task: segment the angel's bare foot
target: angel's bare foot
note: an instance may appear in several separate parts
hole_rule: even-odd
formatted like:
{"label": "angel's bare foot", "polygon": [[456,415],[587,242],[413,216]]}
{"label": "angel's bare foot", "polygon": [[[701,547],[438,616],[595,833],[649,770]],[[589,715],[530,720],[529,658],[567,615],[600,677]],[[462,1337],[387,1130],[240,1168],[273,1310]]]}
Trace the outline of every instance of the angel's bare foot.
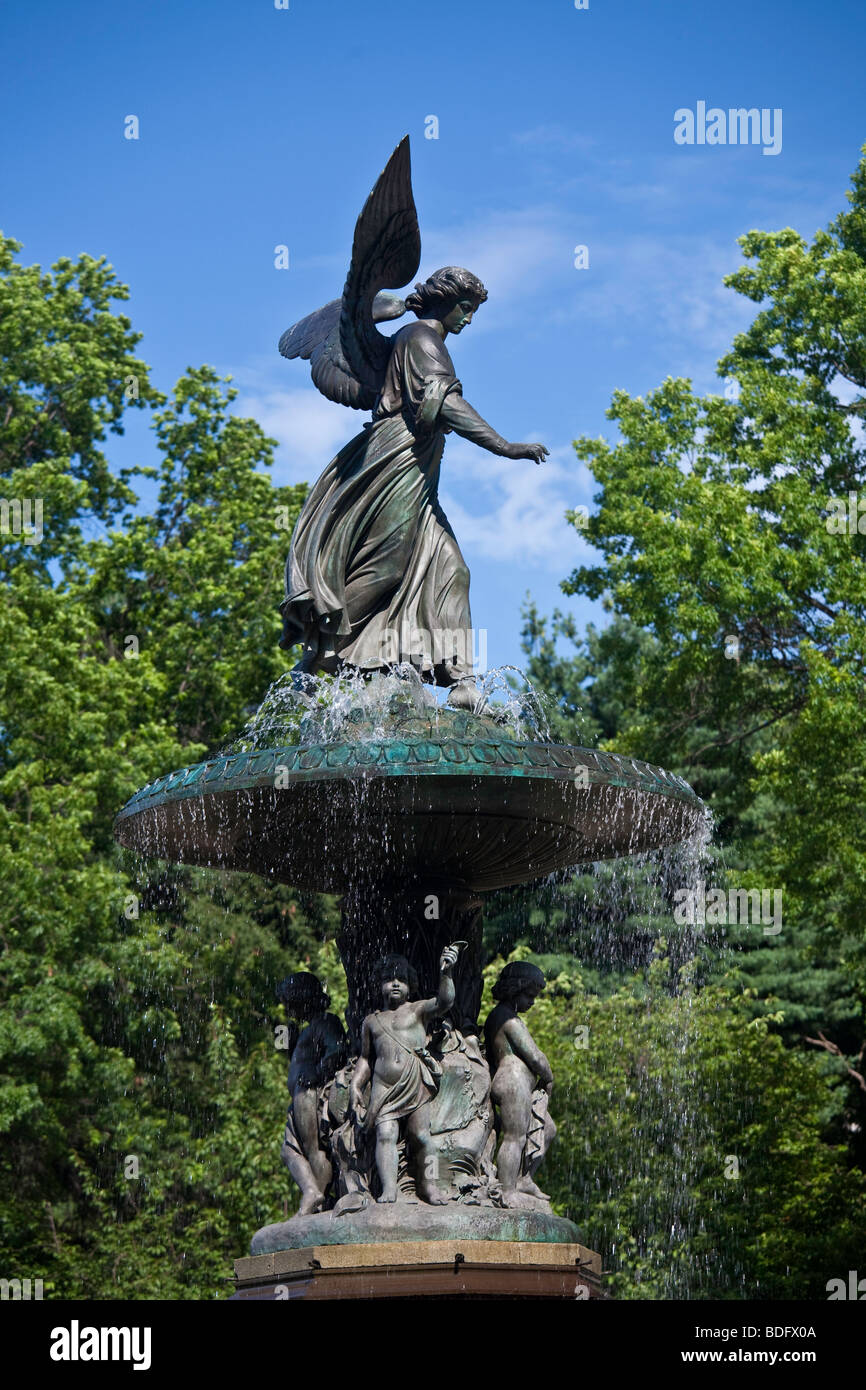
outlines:
{"label": "angel's bare foot", "polygon": [[391,1191],[390,1189],[384,1192],[378,1197],[377,1202],[379,1204],[388,1204],[395,1203],[397,1199],[396,1189]]}
{"label": "angel's bare foot", "polygon": [[465,709],[471,712],[476,712],[476,708],[482,698],[474,680],[468,679],[454,684],[450,690],[447,702],[452,708]]}
{"label": "angel's bare foot", "polygon": [[315,677],[320,674],[335,674],[339,667],[339,659],[334,648],[326,645],[317,647],[304,645],[300,659],[291,670],[290,675],[293,686],[302,690],[308,687],[310,677]]}
{"label": "angel's bare foot", "polygon": [[317,649],[311,646],[305,646],[302,650],[302,654],[300,659],[292,669],[292,675],[296,673],[300,675],[314,673],[317,665],[317,658],[318,654]]}

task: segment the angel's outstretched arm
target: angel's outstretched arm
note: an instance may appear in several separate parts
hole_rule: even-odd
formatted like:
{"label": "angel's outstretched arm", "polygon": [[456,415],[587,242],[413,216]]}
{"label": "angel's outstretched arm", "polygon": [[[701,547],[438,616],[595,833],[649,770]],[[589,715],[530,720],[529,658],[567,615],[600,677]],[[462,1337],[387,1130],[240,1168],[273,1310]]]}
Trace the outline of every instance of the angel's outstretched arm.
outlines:
{"label": "angel's outstretched arm", "polygon": [[509,445],[507,441],[492,428],[457,391],[450,391],[444,400],[440,412],[441,423],[447,426],[463,437],[500,456],[507,456]]}
{"label": "angel's outstretched arm", "polygon": [[513,459],[529,458],[539,463],[548,453],[544,445],[536,444],[510,443],[494,430],[457,391],[452,390],[446,396],[440,409],[440,422],[462,436],[497,455]]}

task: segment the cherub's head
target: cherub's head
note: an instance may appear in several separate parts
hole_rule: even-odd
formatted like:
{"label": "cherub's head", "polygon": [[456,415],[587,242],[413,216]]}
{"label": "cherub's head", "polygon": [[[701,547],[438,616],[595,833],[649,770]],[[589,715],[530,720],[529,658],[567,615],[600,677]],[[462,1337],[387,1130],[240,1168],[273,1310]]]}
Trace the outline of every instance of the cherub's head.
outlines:
{"label": "cherub's head", "polygon": [[508,963],[503,969],[492,991],[493,996],[496,1000],[508,1003],[519,1013],[530,1009],[544,987],[545,981],[543,973],[537,966],[525,961]]}
{"label": "cherub's head", "polygon": [[308,972],[296,972],[282,981],[277,991],[278,997],[286,1006],[287,1014],[291,1017],[307,1021],[328,1010],[330,1003],[330,998],[315,975]]}
{"label": "cherub's head", "polygon": [[387,1008],[395,1008],[407,1001],[418,992],[418,980],[416,972],[404,956],[397,954],[387,954],[377,963],[376,974],[381,988],[383,1003]]}
{"label": "cherub's head", "polygon": [[406,307],[420,318],[434,318],[441,322],[447,332],[458,333],[471,322],[474,312],[489,297],[482,282],[471,272],[462,267],[450,266],[436,271],[423,283],[416,284],[415,289],[405,298]]}

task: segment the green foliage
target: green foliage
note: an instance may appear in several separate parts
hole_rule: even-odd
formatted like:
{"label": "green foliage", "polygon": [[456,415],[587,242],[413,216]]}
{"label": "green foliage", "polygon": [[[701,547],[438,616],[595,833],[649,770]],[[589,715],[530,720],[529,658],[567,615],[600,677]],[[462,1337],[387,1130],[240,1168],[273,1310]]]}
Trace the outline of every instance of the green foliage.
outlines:
{"label": "green foliage", "polygon": [[[827,1280],[857,1266],[866,1216],[866,1177],[847,1167],[844,1147],[828,1145],[823,1137],[826,1084],[823,1060],[787,1050],[765,1016],[754,1018],[735,982],[729,979],[695,990],[690,967],[674,969],[662,943],[648,971],[630,976],[607,998],[588,991],[573,966],[552,979],[526,1018],[534,1037],[549,1058],[556,1080],[551,1108],[559,1133],[545,1163],[543,1181],[558,1211],[579,1223],[585,1243],[602,1254],[609,1290],[620,1298],[823,1298]],[[501,967],[501,959],[486,970],[487,991]]]}
{"label": "green foliage", "polygon": [[[779,1010],[789,1042],[823,1033],[850,1066],[848,1095],[837,1118],[861,1163],[866,1159],[866,1083],[864,1076],[866,959],[861,907],[866,850],[861,803],[866,757],[866,520],[858,527],[856,499],[866,500],[866,456],[861,425],[866,403],[866,239],[866,154],[852,180],[850,207],[809,245],[793,231],[749,233],[740,240],[746,262],[726,283],[762,307],[719,365],[719,374],[738,383],[739,397],[695,395],[688,381],[669,379],[644,398],[616,392],[608,414],[621,435],[616,442],[580,438],[574,445],[601,485],[586,532],[601,553],[599,563],[577,569],[563,585],[566,592],[605,596],[614,619],[601,638],[591,630],[582,640],[559,614],[553,632],[530,610],[525,634],[531,674],[548,683],[576,733],[582,725],[569,709],[582,703],[601,744],[661,763],[685,775],[715,811],[729,880],[783,891],[783,935],[772,943],[731,930],[743,978]],[[577,645],[573,658],[559,656],[554,640],[563,637]],[[855,498],[853,528],[838,518],[851,493]],[[630,671],[622,660],[629,644],[635,657]]]}
{"label": "green foliage", "polygon": [[[6,496],[44,497],[44,537],[38,545],[12,533],[3,534],[4,601],[0,610],[0,854],[3,1012],[0,1016],[0,1111],[4,1156],[0,1185],[0,1246],[4,1268],[45,1279],[46,1289],[68,1297],[196,1297],[217,1292],[250,1231],[283,1205],[287,1184],[280,1171],[277,1117],[285,1099],[285,1056],[274,1049],[275,984],[316,951],[334,910],[298,899],[290,890],[200,873],[169,872],[148,880],[112,843],[112,817],[134,790],[169,768],[197,759],[236,730],[240,711],[285,670],[275,601],[288,535],[303,498],[302,488],[274,488],[267,475],[272,445],[255,423],[228,414],[232,396],[209,367],[188,371],[167,403],[149,386],[146,367],[130,354],[138,338],[110,306],[127,293],[102,261],[59,262],[51,275],[15,264],[16,243],[3,241],[0,263],[0,459]],[[155,405],[158,495],[153,512],[135,508],[134,469],[118,479],[98,447],[108,430],[121,431],[124,408]],[[125,1176],[128,1157],[137,1159],[139,1177]],[[125,381],[134,374],[139,395],[126,396]],[[94,519],[109,530],[90,540]]]}
{"label": "green foliage", "polygon": [[52,561],[62,565],[81,540],[83,522],[109,522],[133,496],[123,475],[114,475],[100,447],[109,431],[122,432],[122,416],[129,405],[140,408],[161,399],[149,383],[147,366],[132,353],[141,335],[133,332],[128,319],[111,311],[111,301],[128,299],[128,288],[119,283],[105,260],[82,256],[74,263],[64,257],[47,273],[38,266],[23,267],[14,260],[21,245],[0,233],[0,475],[5,497],[42,499],[44,536],[38,547],[4,535],[3,565],[24,563],[46,578]]}

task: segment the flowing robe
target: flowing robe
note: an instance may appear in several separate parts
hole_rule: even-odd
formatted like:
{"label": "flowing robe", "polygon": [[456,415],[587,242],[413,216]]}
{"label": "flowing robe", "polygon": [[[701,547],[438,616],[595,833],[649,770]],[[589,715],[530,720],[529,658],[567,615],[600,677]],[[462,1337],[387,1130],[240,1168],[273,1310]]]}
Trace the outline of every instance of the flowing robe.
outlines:
{"label": "flowing robe", "polygon": [[384,1083],[374,1070],[370,1100],[363,1124],[365,1131],[389,1121],[401,1119],[411,1114],[437,1094],[443,1068],[425,1046],[411,1047],[395,1035],[387,1025],[385,1012],[377,1010],[374,1016],[380,1029],[402,1053],[402,1070],[397,1082]]}
{"label": "flowing robe", "polygon": [[399,662],[411,662],[426,678],[446,684],[472,671],[472,642],[468,570],[437,494],[445,431],[439,412],[448,394],[463,394],[443,338],[427,324],[416,321],[395,334],[385,379],[372,421],[336,455],[310,492],[297,522],[286,567],[286,596],[282,604],[284,649],[302,641],[311,669],[332,671],[343,665],[371,671]]}

